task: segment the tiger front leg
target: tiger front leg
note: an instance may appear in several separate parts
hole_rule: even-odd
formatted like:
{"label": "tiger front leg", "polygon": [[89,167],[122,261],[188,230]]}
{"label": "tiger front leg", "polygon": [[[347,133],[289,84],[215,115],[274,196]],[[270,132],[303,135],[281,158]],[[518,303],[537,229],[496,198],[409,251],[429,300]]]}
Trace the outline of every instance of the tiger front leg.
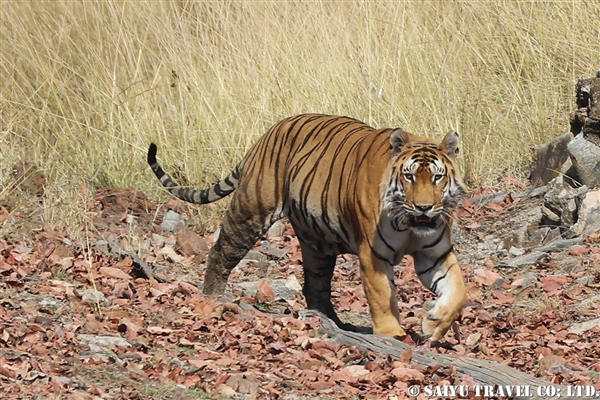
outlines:
{"label": "tiger front leg", "polygon": [[435,343],[441,339],[459,317],[466,302],[467,296],[463,276],[455,255],[451,249],[445,253],[435,258],[419,253],[413,255],[416,271],[421,281],[426,287],[439,296],[434,306],[426,315],[422,323],[422,334]]}
{"label": "tiger front leg", "polygon": [[373,332],[376,334],[381,334],[393,337],[406,335],[399,322],[399,311],[397,298],[395,292],[393,265],[382,259],[377,257],[372,250],[369,244],[367,242],[361,247],[359,256],[362,281],[373,322]]}

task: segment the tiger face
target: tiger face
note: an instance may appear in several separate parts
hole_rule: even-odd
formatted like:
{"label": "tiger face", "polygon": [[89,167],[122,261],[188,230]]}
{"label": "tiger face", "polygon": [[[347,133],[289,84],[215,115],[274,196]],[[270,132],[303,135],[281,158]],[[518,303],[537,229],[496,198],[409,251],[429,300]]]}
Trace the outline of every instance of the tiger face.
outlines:
{"label": "tiger face", "polygon": [[418,137],[397,128],[392,134],[390,140],[394,156],[392,162],[391,173],[386,188],[384,198],[384,208],[387,212],[395,230],[409,229],[418,236],[427,236],[439,231],[442,225],[450,223],[450,217],[449,210],[456,207],[465,190],[454,167],[453,162],[458,151],[458,134],[450,131],[439,145],[424,138]]}

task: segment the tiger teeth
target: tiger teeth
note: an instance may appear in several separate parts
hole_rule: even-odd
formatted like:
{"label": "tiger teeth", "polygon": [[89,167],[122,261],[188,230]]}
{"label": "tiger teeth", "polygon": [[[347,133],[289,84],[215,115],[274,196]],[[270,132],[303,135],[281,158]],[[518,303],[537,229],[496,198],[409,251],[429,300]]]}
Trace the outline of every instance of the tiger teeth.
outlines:
{"label": "tiger teeth", "polygon": [[420,222],[431,222],[432,220],[433,219],[426,216],[416,216],[414,217],[415,221]]}

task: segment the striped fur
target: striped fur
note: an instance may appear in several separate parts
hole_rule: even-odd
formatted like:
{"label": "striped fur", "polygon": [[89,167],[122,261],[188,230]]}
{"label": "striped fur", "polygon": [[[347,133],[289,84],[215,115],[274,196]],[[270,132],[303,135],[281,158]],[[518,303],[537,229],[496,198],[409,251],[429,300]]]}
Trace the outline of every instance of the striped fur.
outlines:
{"label": "striped fur", "polygon": [[466,301],[466,292],[461,272],[452,249],[450,212],[465,191],[453,162],[458,149],[458,134],[451,132],[439,144],[398,129],[375,129],[359,121],[347,117],[306,114],[285,119],[272,127],[253,147],[229,176],[207,190],[180,189],[156,162],[156,146],[151,144],[148,154],[148,162],[161,183],[176,197],[192,203],[203,204],[219,200],[235,191],[229,208],[224,217],[219,238],[209,253],[204,286],[204,294],[215,295],[223,293],[230,271],[276,220],[288,217],[298,236],[303,256],[304,280],[303,292],[309,308],[321,311],[343,328],[353,330],[354,326],[340,322],[331,303],[331,282],[337,254],[358,253],[363,284],[372,316],[374,333],[393,336],[406,334],[400,325],[398,304],[395,295],[393,267],[408,253],[413,256],[417,273],[422,283],[439,296],[436,303],[423,320],[422,333],[433,341],[439,340],[457,319]]}

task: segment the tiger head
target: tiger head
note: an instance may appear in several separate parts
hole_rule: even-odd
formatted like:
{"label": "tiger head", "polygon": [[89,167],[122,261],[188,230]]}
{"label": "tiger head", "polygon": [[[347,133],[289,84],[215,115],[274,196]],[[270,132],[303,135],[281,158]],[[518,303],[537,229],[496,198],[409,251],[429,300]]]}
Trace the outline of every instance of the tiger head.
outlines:
{"label": "tiger head", "polygon": [[458,133],[450,131],[438,145],[430,139],[416,136],[401,129],[395,129],[390,136],[390,143],[393,156],[391,163],[390,175],[385,187],[383,206],[395,229],[400,231],[410,229],[416,234],[423,236],[439,231],[440,227],[450,223],[450,210],[456,207],[465,192],[465,188],[461,180],[459,172],[454,165],[454,161],[458,152]]}

